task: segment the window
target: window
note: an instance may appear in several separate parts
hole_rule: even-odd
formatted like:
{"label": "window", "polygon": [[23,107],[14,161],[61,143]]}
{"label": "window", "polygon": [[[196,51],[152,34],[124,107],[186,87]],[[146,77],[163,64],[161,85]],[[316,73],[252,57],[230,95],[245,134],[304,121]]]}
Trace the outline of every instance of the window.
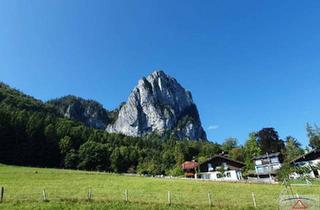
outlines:
{"label": "window", "polygon": [[257,167],[256,169],[257,173],[265,173],[266,172],[265,167]]}
{"label": "window", "polygon": [[226,169],[228,168],[227,164],[228,163],[224,162],[223,161],[222,166],[225,170]]}
{"label": "window", "polygon": [[275,158],[271,158],[271,163],[278,163],[279,162],[277,157],[273,157]]}
{"label": "window", "polygon": [[226,177],[231,177],[231,173],[229,172],[227,172],[226,175]]}
{"label": "window", "polygon": [[220,173],[218,173],[216,174],[217,178],[222,178],[224,176]]}
{"label": "window", "polygon": [[200,176],[202,177],[200,178],[205,179],[210,179],[210,174],[204,174]]}
{"label": "window", "polygon": [[260,174],[264,174],[268,173],[273,172],[272,167],[266,166],[259,166],[261,167],[256,167],[256,172]]}
{"label": "window", "polygon": [[210,163],[208,163],[208,171],[210,172],[214,170],[212,164]]}
{"label": "window", "polygon": [[257,165],[261,165],[262,163],[262,161],[260,160],[256,160],[255,163]]}

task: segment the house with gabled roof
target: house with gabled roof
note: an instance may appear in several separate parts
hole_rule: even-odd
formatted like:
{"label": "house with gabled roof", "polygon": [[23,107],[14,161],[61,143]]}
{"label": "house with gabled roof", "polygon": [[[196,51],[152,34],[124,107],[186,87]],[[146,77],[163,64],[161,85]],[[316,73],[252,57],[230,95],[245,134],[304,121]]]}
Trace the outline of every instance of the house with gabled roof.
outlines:
{"label": "house with gabled roof", "polygon": [[201,163],[200,163],[198,171],[197,169],[197,173],[196,177],[202,179],[208,180],[225,181],[238,181],[242,179],[243,179],[242,174],[242,169],[245,165],[245,164],[239,161],[233,160],[229,158],[226,154],[219,154],[213,156],[209,158],[205,161]]}
{"label": "house with gabled roof", "polygon": [[265,182],[274,182],[276,179],[277,171],[281,168],[283,160],[283,155],[279,152],[275,152],[277,153],[268,153],[258,156],[254,157],[253,159],[255,166],[255,170],[253,171],[249,171],[249,175],[248,178],[249,180],[253,180]]}
{"label": "house with gabled roof", "polygon": [[[307,176],[311,178],[319,178],[320,176],[320,167],[319,169],[320,163],[320,149],[315,149],[311,151],[298,157],[290,162],[293,166],[298,167],[306,167],[308,168],[310,172],[306,174],[303,174],[303,176]],[[290,176],[293,178],[298,178],[302,175],[295,173]]]}

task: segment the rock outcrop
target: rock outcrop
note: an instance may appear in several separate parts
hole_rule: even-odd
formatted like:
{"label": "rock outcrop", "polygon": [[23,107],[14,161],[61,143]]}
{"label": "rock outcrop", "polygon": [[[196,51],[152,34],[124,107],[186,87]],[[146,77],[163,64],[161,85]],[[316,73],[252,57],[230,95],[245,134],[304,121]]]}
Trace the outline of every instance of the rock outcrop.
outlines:
{"label": "rock outcrop", "polygon": [[79,97],[69,95],[67,96],[52,100],[47,102],[47,104],[53,106],[56,111],[61,115],[69,119],[79,121],[90,127],[102,129],[105,129],[110,121],[108,114],[109,114],[107,110],[103,108],[103,106],[97,102],[92,100],[86,100]]}
{"label": "rock outcrop", "polygon": [[113,124],[109,124],[106,129],[109,132],[120,133],[131,136],[143,136],[151,133],[155,133],[159,135],[173,135],[181,139],[206,140],[206,134],[202,127],[197,108],[193,101],[191,93],[183,88],[175,79],[167,75],[162,71],[156,71],[147,77],[139,80],[138,85],[134,88],[129,97],[127,102],[120,108],[117,118]]}

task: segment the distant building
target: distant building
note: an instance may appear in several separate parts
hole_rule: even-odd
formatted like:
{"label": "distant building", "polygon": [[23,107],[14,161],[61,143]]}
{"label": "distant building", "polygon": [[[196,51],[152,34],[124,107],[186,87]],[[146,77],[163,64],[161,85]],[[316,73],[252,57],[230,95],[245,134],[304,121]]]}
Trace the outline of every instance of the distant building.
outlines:
{"label": "distant building", "polygon": [[187,161],[182,164],[182,168],[184,172],[186,177],[189,178],[195,178],[196,171],[199,165],[197,162],[193,161]]}
{"label": "distant building", "polygon": [[[320,169],[318,168],[320,164],[320,149],[315,149],[303,155],[302,155],[295,159],[290,162],[290,163],[296,167],[307,167],[310,169],[310,173],[306,174],[303,174],[303,176],[308,176],[311,178],[319,178],[320,176]],[[290,176],[293,178],[298,178],[302,175],[295,173]]]}
{"label": "distant building", "polygon": [[256,179],[259,181],[267,182],[271,182],[275,181],[276,174],[279,169],[281,168],[283,160],[283,155],[279,152],[275,153],[269,153],[271,154],[266,153],[266,154],[255,157],[253,159],[255,166],[255,171],[250,173],[248,178],[251,179]]}
{"label": "distant building", "polygon": [[210,180],[223,181],[237,181],[243,179],[242,174],[242,168],[246,165],[243,163],[235,160],[229,159],[226,155],[222,154],[220,154],[212,157],[208,159],[204,162],[199,165],[199,169],[196,176],[197,178]]}

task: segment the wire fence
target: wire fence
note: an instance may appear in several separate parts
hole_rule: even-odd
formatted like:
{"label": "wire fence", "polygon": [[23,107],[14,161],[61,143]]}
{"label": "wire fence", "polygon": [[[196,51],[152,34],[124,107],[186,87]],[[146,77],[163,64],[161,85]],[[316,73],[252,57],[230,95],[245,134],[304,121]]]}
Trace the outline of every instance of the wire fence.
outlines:
{"label": "wire fence", "polygon": [[[72,201],[87,201],[110,202],[125,202],[146,203],[164,205],[180,205],[196,207],[246,208],[278,209],[289,209],[289,207],[295,200],[286,200],[285,197],[273,194],[263,196],[254,192],[248,193],[239,191],[236,197],[224,192],[208,192],[204,193],[192,192],[186,192],[175,189],[166,191],[151,190],[146,188],[127,188],[129,189],[112,188],[112,191],[105,190],[107,186],[95,187],[82,186],[75,188],[64,188],[51,186],[46,188],[38,186],[33,187],[33,188],[21,186],[19,189],[14,191],[9,188],[0,187],[0,202],[49,202]],[[313,195],[312,199],[317,201],[311,205],[319,210],[319,195]],[[280,203],[281,199],[287,203]],[[309,201],[307,205],[311,206]]]}
{"label": "wire fence", "polygon": [[239,193],[237,200],[241,200],[241,204],[235,202],[233,197],[222,196],[212,192],[204,193],[183,192],[179,190],[163,192],[141,189],[119,189],[115,190],[111,193],[105,191],[105,188],[99,187],[94,188],[86,187],[80,189],[65,189],[52,187],[42,188],[38,187],[32,189],[32,193],[29,188],[25,188],[22,186],[19,191],[11,191],[10,188],[5,189],[3,197],[1,198],[1,202],[48,202],[71,201],[87,201],[112,202],[121,201],[126,202],[147,203],[165,205],[183,205],[197,207],[226,207],[230,208],[235,207],[257,207],[266,205],[262,201],[260,204],[259,196],[257,199],[254,193],[250,194]]}

